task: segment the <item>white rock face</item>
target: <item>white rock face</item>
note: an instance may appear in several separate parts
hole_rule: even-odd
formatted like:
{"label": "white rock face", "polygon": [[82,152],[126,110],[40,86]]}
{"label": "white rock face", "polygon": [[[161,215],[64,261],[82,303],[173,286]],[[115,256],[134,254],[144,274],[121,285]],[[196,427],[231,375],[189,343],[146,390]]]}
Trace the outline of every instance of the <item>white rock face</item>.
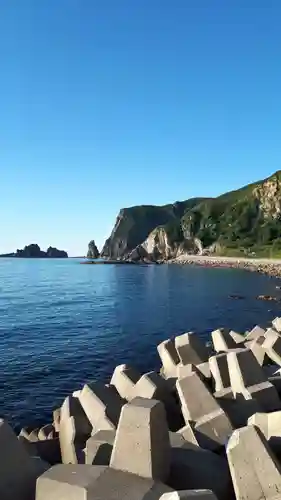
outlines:
{"label": "white rock face", "polygon": [[186,238],[182,243],[176,242],[172,242],[164,227],[158,227],[152,231],[144,242],[140,246],[140,250],[142,250],[150,256],[151,256],[155,259],[161,258],[166,260],[172,258],[178,257],[180,255],[187,253],[198,254],[202,254],[203,249],[201,242],[198,238]]}

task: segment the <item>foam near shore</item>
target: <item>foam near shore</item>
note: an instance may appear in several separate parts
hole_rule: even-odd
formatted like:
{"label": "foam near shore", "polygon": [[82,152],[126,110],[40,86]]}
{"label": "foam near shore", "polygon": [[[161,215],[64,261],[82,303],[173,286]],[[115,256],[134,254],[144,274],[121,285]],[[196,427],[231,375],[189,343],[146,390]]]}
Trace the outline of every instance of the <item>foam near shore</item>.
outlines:
{"label": "foam near shore", "polygon": [[212,332],[212,345],[206,346],[195,333],[189,332],[164,341],[156,347],[162,364],[160,374],[153,371],[141,375],[134,367],[123,364],[116,367],[108,384],[92,381],[68,394],[61,407],[54,409],[52,420],[39,429],[23,428],[17,437],[7,422],[0,420],[0,500],[122,500],[175,500],[179,499],[216,500],[281,500],[281,318],[274,318],[271,328],[265,329],[258,326],[243,334],[220,328]]}

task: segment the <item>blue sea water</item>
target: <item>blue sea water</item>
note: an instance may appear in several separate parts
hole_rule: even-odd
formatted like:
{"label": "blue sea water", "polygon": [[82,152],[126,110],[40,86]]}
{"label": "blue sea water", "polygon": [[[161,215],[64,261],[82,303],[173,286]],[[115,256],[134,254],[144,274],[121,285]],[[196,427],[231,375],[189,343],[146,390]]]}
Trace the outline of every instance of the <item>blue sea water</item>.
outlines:
{"label": "blue sea water", "polygon": [[[50,421],[52,410],[60,405],[64,397],[81,386],[85,381],[100,379],[107,382],[115,366],[122,363],[130,363],[145,372],[160,366],[155,345],[170,336],[187,331],[195,331],[206,341],[214,328],[225,326],[243,332],[257,324],[265,325],[281,312],[279,303],[258,301],[255,297],[261,293],[281,297],[281,292],[275,287],[280,281],[266,276],[241,270],[204,268],[193,266],[164,265],[160,266],[99,265],[95,266],[81,265],[78,259],[53,260],[37,259],[0,259],[0,414],[17,428],[26,424],[37,425]],[[238,294],[246,298],[240,300],[230,299],[229,294]]]}

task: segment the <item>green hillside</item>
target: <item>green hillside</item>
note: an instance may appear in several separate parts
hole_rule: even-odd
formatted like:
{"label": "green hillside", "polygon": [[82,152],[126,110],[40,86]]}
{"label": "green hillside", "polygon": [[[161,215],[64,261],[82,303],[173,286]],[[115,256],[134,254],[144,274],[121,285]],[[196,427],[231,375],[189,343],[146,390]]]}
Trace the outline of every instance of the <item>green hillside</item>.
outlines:
{"label": "green hillside", "polygon": [[179,245],[190,238],[199,238],[205,251],[215,252],[224,255],[239,255],[281,257],[281,172],[279,171],[266,179],[246,186],[240,189],[226,193],[216,198],[196,198],[163,206],[137,206],[121,210],[118,216],[111,235],[106,241],[101,256],[116,258],[125,256],[136,247],[144,242],[150,233],[157,227],[165,227],[169,243]]}
{"label": "green hillside", "polygon": [[205,200],[184,213],[180,222],[183,234],[187,236],[196,236],[202,241],[204,248],[218,242],[221,247],[220,253],[229,254],[248,254],[255,253],[259,255],[275,256],[281,254],[281,219],[280,215],[281,201],[281,173],[277,171],[274,175],[264,180],[244,187],[238,190],[227,193],[214,199]]}

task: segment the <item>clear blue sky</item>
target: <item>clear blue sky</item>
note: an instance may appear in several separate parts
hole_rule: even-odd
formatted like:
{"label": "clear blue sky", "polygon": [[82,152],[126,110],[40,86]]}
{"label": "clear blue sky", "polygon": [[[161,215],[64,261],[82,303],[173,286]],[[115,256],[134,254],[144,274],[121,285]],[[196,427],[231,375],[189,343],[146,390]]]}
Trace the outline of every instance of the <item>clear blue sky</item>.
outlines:
{"label": "clear blue sky", "polygon": [[69,251],[70,255],[85,254],[89,239],[94,238],[100,247],[109,234],[120,208],[137,204],[162,204],[201,195],[216,195],[268,175],[281,168],[281,0],[6,0],[2,0],[0,8],[0,52],[1,60],[0,97],[0,166],[1,170],[0,207],[2,217],[0,252],[10,251],[36,241],[44,248],[51,244]]}

